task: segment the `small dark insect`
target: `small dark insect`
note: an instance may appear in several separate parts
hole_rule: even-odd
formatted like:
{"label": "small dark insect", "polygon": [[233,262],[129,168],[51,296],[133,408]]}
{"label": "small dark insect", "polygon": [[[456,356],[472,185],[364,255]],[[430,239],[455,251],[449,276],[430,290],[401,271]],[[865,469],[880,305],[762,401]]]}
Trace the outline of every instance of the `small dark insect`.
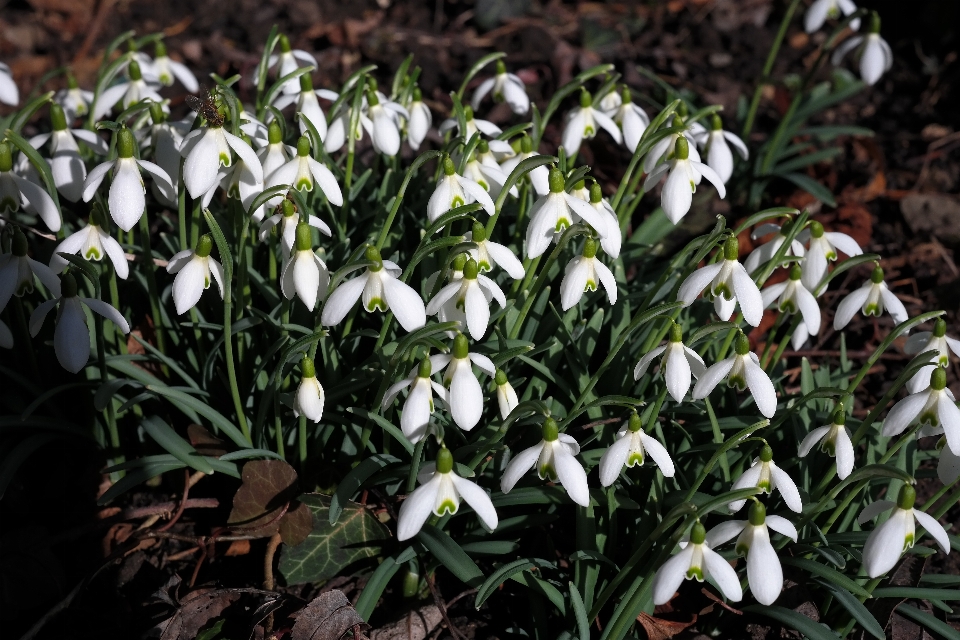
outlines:
{"label": "small dark insect", "polygon": [[219,110],[217,106],[216,99],[213,93],[203,88],[201,92],[202,97],[194,95],[188,95],[185,100],[188,106],[202,116],[208,123],[211,127],[221,127],[224,122],[224,117]]}

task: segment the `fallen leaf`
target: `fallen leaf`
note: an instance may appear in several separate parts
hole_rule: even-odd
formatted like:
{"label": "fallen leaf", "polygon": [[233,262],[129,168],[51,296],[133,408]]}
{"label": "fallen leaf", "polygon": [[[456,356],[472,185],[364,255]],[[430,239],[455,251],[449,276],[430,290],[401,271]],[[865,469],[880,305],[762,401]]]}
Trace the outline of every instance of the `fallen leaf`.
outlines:
{"label": "fallen leaf", "polygon": [[250,541],[245,539],[243,540],[233,540],[230,545],[224,553],[223,555],[227,557],[233,557],[245,555],[249,553],[251,548]]}
{"label": "fallen leaf", "polygon": [[442,614],[436,605],[429,605],[409,612],[401,618],[387,625],[369,633],[370,640],[424,640],[438,628],[443,620]]}
{"label": "fallen leaf", "polygon": [[169,620],[161,636],[161,640],[191,640],[197,636],[201,629],[211,621],[217,618],[232,604],[240,598],[242,594],[239,590],[223,589],[214,590],[198,590],[187,595],[176,612]]}
{"label": "fallen leaf", "polygon": [[242,483],[234,497],[232,510],[228,519],[228,524],[251,535],[262,537],[270,536],[279,530],[279,521],[289,504],[296,496],[297,475],[292,466],[281,460],[248,461],[242,469]]}
{"label": "fallen leaf", "polygon": [[655,617],[649,615],[645,613],[641,612],[637,619],[643,627],[649,640],[667,640],[677,635],[695,623],[698,616],[690,613],[691,619],[684,621],[678,621]]}
{"label": "fallen leaf", "polygon": [[292,640],[338,640],[349,631],[367,627],[364,621],[343,592],[339,590],[331,590],[321,594],[307,605],[299,614],[292,630]]}
{"label": "fallen leaf", "polygon": [[225,441],[215,436],[204,427],[197,424],[190,424],[187,428],[187,433],[190,443],[200,454],[208,456],[218,457],[227,453],[228,451]]}

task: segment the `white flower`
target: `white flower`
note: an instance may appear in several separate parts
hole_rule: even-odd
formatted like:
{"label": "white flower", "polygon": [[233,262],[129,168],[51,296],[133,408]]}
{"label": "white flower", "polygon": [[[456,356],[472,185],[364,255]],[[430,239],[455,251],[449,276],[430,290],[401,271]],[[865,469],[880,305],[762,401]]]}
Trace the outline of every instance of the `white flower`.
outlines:
{"label": "white flower", "polygon": [[491,279],[479,273],[479,265],[472,258],[467,261],[463,271],[463,277],[443,287],[431,300],[426,309],[426,315],[437,315],[444,304],[454,308],[456,313],[447,313],[447,320],[457,320],[466,327],[473,340],[481,340],[486,332],[490,317],[490,302],[495,299],[503,309],[506,305],[506,298],[499,286]]}
{"label": "white flower", "polygon": [[100,300],[78,296],[78,288],[74,275],[67,273],[61,277],[61,283],[53,298],[42,303],[36,308],[30,318],[29,325],[31,336],[36,337],[48,313],[59,304],[54,335],[54,345],[57,359],[64,368],[72,373],[78,373],[86,364],[90,355],[90,342],[91,338],[83,306],[115,323],[125,334],[130,332],[129,325],[120,313],[112,306]]}
{"label": "white flower", "polygon": [[27,256],[28,244],[25,235],[18,230],[13,236],[11,243],[11,253],[0,254],[0,312],[4,309],[13,295],[20,297],[34,290],[35,278],[40,280],[54,298],[58,298],[60,294],[60,281],[56,274],[47,266]]}
{"label": "white flower", "polygon": [[[690,159],[697,162],[702,161],[696,148],[696,134],[705,129],[698,123],[689,126],[685,124],[679,110],[675,114],[672,122],[665,122],[662,128],[683,127],[679,133],[672,133],[663,138],[653,145],[644,157],[643,166],[644,173],[649,174],[660,162],[666,162],[674,158],[676,154],[676,143],[681,138],[685,138],[687,142],[687,148]],[[681,103],[684,116],[686,116],[686,107]]]}
{"label": "white flower", "polygon": [[[791,510],[797,513],[802,512],[802,503],[798,489],[795,483],[789,475],[775,464],[772,459],[773,455],[772,449],[765,443],[759,456],[753,463],[732,485],[730,491],[752,487],[761,488],[762,492],[771,495],[775,489],[779,491],[784,501]],[[746,498],[729,503],[728,507],[732,513],[736,513],[744,506]]]}
{"label": "white flower", "polygon": [[854,36],[849,38],[836,48],[831,58],[832,64],[838,65],[844,56],[852,50],[857,49],[856,55],[859,59],[859,69],[862,80],[869,85],[875,84],[883,74],[891,68],[893,60],[893,55],[890,47],[886,41],[879,35],[880,21],[876,12],[872,12],[869,30],[865,36]]}
{"label": "white flower", "polygon": [[601,247],[610,257],[616,259],[619,255],[622,243],[622,234],[617,215],[607,200],[603,198],[601,186],[596,182],[592,182],[587,200],[600,214],[606,223],[606,234],[601,239]]}
{"label": "white flower", "polygon": [[61,241],[54,251],[50,261],[50,268],[58,273],[68,266],[68,261],[60,256],[59,253],[78,254],[87,260],[100,261],[105,256],[109,258],[119,278],[126,279],[129,273],[129,265],[124,251],[116,239],[103,230],[99,205],[95,205],[92,211],[87,225]]}
{"label": "white flower", "polygon": [[152,64],[152,71],[162,86],[172,86],[175,79],[179,80],[186,90],[191,93],[196,93],[200,87],[194,74],[182,63],[172,60],[168,57],[165,44],[161,41],[157,41],[155,47],[155,54]]}
{"label": "white flower", "polygon": [[749,339],[741,332],[736,339],[735,354],[707,368],[698,381],[693,390],[693,399],[698,400],[707,397],[721,381],[726,378],[729,387],[735,387],[741,391],[748,388],[759,410],[765,417],[770,418],[775,414],[777,403],[776,391],[769,377],[759,364],[759,358],[749,350]]}
{"label": "white flower", "polygon": [[360,276],[339,285],[332,293],[325,304],[321,317],[321,324],[328,326],[339,324],[360,298],[363,298],[363,307],[368,311],[392,311],[402,327],[409,332],[424,326],[426,321],[425,307],[421,298],[412,288],[398,279],[402,269],[396,264],[388,260],[382,260],[379,251],[371,246],[366,249],[365,258],[371,263]]}
{"label": "white flower", "polygon": [[687,543],[681,543],[682,550],[671,558],[660,567],[655,575],[652,587],[652,597],[655,605],[662,605],[669,601],[685,579],[695,579],[699,582],[709,579],[716,584],[727,599],[734,602],[739,602],[743,595],[736,572],[724,558],[710,548],[706,541],[707,536],[703,525],[698,520],[694,525]]}
{"label": "white flower", "polygon": [[[281,249],[283,262],[286,263],[294,247],[296,240],[297,227],[300,219],[292,202],[284,198],[278,212],[264,220],[260,227],[259,234],[259,240],[265,241],[274,227],[279,223],[280,227]],[[307,224],[311,227],[316,228],[324,235],[331,236],[331,230],[321,219],[312,215],[307,215]]]}
{"label": "white flower", "polygon": [[859,308],[865,316],[881,316],[885,308],[890,314],[896,325],[908,320],[908,314],[903,304],[889,289],[885,282],[883,269],[878,265],[874,269],[869,280],[864,283],[860,288],[851,292],[839,303],[834,319],[834,329],[838,331],[844,328],[851,320]]}
{"label": "white flower", "polygon": [[495,529],[498,524],[497,513],[487,493],[476,484],[457,475],[453,470],[453,456],[445,446],[439,450],[436,464],[423,465],[418,475],[418,480],[423,484],[403,501],[398,517],[397,540],[403,541],[413,537],[418,533],[431,514],[440,516],[457,514],[461,498],[467,502],[488,529]]}
{"label": "white flower", "polygon": [[796,331],[792,337],[792,344],[795,349],[799,349],[810,335],[818,334],[821,323],[821,312],[816,299],[812,293],[806,289],[801,280],[801,267],[797,264],[793,264],[790,269],[789,280],[775,284],[763,290],[761,294],[764,308],[770,307],[775,301],[779,310],[786,314],[801,313],[803,328]]}
{"label": "white flower", "polygon": [[195,250],[185,250],[177,253],[170,260],[166,268],[167,272],[176,275],[172,289],[172,294],[178,316],[190,310],[198,303],[204,290],[208,289],[211,283],[211,274],[218,286],[221,298],[224,296],[224,273],[221,264],[210,256],[213,245],[211,237],[206,234],[199,238]]}
{"label": "white flower", "polygon": [[723,130],[721,118],[715,114],[713,115],[709,132],[705,127],[694,134],[697,144],[706,152],[706,164],[714,170],[724,184],[729,180],[733,172],[734,162],[733,155],[728,144],[732,144],[743,160],[749,159],[749,150],[740,138],[731,132]]}
{"label": "white flower", "polygon": [[116,224],[125,231],[130,231],[144,213],[146,201],[141,169],[145,170],[152,175],[155,183],[165,196],[175,201],[177,197],[166,171],[152,162],[135,159],[136,142],[133,135],[128,129],[124,128],[117,133],[117,146],[118,156],[116,160],[105,162],[94,168],[86,178],[82,195],[85,202],[90,201],[109,171],[113,169],[113,177],[108,196],[109,213]]}
{"label": "white flower", "polygon": [[15,81],[14,81],[10,67],[4,63],[0,63],[0,102],[16,107],[19,103],[19,92]]}
{"label": "white flower", "polygon": [[82,90],[78,85],[72,74],[68,73],[68,87],[57,92],[54,97],[54,101],[61,106],[65,113],[69,122],[73,122],[76,118],[86,116],[94,97],[93,92]]}
{"label": "white flower", "polygon": [[72,130],[67,128],[66,116],[59,105],[51,104],[50,108],[53,131],[30,138],[30,143],[35,149],[50,141],[50,169],[58,192],[69,201],[74,202],[78,201],[82,195],[87,172],[77,144],[77,139],[97,154],[104,156],[109,153],[107,145],[95,132],[82,129]]}
{"label": "white flower", "polygon": [[797,541],[798,533],[794,525],[784,518],[773,515],[767,515],[764,506],[758,502],[754,502],[750,509],[748,521],[730,521],[720,524],[708,533],[705,541],[707,546],[714,548],[739,534],[736,544],[736,553],[746,557],[748,583],[754,596],[760,604],[770,605],[776,600],[782,590],[783,582],[782,568],[777,551],[772,547],[768,528]]}
{"label": "white flower", "polygon": [[515,390],[508,380],[505,373],[498,369],[495,374],[495,382],[498,402],[501,418],[505,420],[509,415],[519,404],[519,400]]}
{"label": "white flower", "polygon": [[408,108],[409,118],[407,125],[407,140],[412,150],[417,151],[431,128],[433,120],[432,113],[429,108],[422,100],[422,94],[420,88],[415,88],[413,92],[413,98]]}
{"label": "white flower", "polygon": [[301,376],[301,381],[295,396],[293,409],[296,417],[303,415],[314,423],[318,423],[322,417],[325,397],[323,388],[317,379],[314,362],[311,358],[304,356],[300,362]]}
{"label": "white flower", "polygon": [[[520,153],[505,160],[501,165],[502,171],[509,176],[521,161],[541,154],[534,152],[532,148],[532,140],[529,136],[525,135],[521,137],[520,146]],[[549,193],[549,171],[546,166],[541,165],[526,173],[521,180],[528,180],[539,196],[543,196]]]}
{"label": "white flower", "polygon": [[[272,68],[279,63],[277,74],[278,79],[288,75],[292,73],[302,66],[311,66],[316,69],[320,67],[314,56],[304,50],[292,49],[289,40],[286,35],[281,34],[279,38],[280,54],[271,54],[268,60],[268,68]],[[299,86],[297,79],[285,81],[281,91],[286,94],[293,94],[298,92]],[[254,77],[253,81],[255,85],[258,79]]]}
{"label": "white flower", "polygon": [[427,216],[430,223],[434,222],[450,209],[474,202],[479,202],[489,215],[495,214],[495,206],[493,200],[484,188],[476,182],[468,178],[458,175],[452,159],[446,157],[443,161],[443,170],[444,174],[437,183],[436,187],[427,204]]}
{"label": "white flower", "polygon": [[[480,162],[480,155],[492,156],[487,141],[481,140],[475,152],[466,163],[464,169],[464,178],[474,181],[487,191],[488,191],[492,198],[498,198],[509,176],[495,163]],[[515,185],[508,191],[513,197],[518,197],[519,193]]]}
{"label": "white flower", "polygon": [[729,237],[723,245],[723,259],[696,270],[686,279],[678,290],[677,299],[682,302],[684,307],[691,305],[698,295],[706,288],[714,300],[715,311],[721,320],[728,321],[738,303],[745,321],[756,328],[761,323],[764,306],[762,296],[755,282],[751,279],[746,270],[738,261],[738,240],[734,237]]}
{"label": "white flower", "polygon": [[[218,175],[222,175],[220,185],[230,198],[238,199],[243,206],[244,211],[248,211],[254,201],[264,190],[263,175],[261,166],[258,158],[256,166],[250,166],[241,158],[228,168],[220,171]],[[261,205],[251,216],[255,219],[262,219],[265,205]],[[244,142],[248,142],[249,138],[243,133]],[[207,206],[206,202],[203,206]]]}
{"label": "white flower", "polygon": [[502,60],[497,60],[495,76],[484,81],[477,87],[472,100],[472,108],[476,111],[484,97],[492,91],[493,97],[496,102],[507,102],[513,112],[518,115],[524,115],[529,111],[530,101],[527,95],[523,81],[515,74],[508,73]]}
{"label": "white flower", "polygon": [[[468,140],[475,134],[479,132],[491,138],[498,136],[502,133],[502,129],[489,121],[475,118],[473,109],[467,105],[464,109],[465,121],[465,131],[460,131],[460,124],[457,118],[450,118],[441,123],[438,131],[443,134],[451,130],[456,129],[459,135]],[[513,154],[513,150],[508,142],[497,140],[490,140],[488,143],[491,149],[495,153]]]}
{"label": "white flower", "polygon": [[551,169],[549,175],[549,193],[536,201],[529,212],[530,218],[526,233],[525,250],[526,256],[531,259],[542,255],[553,240],[558,238],[563,231],[581,218],[588,223],[602,240],[607,236],[609,226],[605,217],[587,202],[564,191],[565,182],[562,173],[556,169]]}
{"label": "white flower", "polygon": [[399,117],[409,121],[410,115],[407,110],[397,103],[385,99],[381,100],[375,92],[368,90],[366,100],[366,114],[361,115],[360,122],[363,127],[371,137],[374,150],[389,156],[395,156],[399,152],[401,140]]}
{"label": "white flower", "polygon": [[41,187],[27,179],[13,172],[13,164],[11,143],[4,141],[0,141],[0,214],[8,215],[16,212],[22,204],[26,210],[39,216],[51,231],[57,232],[61,226],[61,219],[59,211],[49,194]]}
{"label": "white flower", "polygon": [[327,123],[325,114],[319,104],[318,97],[330,101],[334,101],[339,97],[337,93],[324,89],[314,90],[310,74],[307,73],[299,77],[299,92],[289,93],[284,92],[275,100],[273,106],[280,111],[291,105],[296,103],[296,110],[300,116],[299,127],[301,134],[307,134],[308,125],[303,121],[304,118],[314,125],[322,141],[327,135]]}
{"label": "white flower", "polygon": [[621,133],[614,121],[607,115],[592,106],[592,98],[586,90],[581,90],[580,107],[572,111],[567,117],[567,121],[562,138],[562,144],[568,156],[573,156],[578,152],[583,139],[591,139],[595,137],[598,126],[608,132],[619,145],[622,140]]}
{"label": "white flower", "polygon": [[649,455],[665,477],[673,477],[675,472],[674,464],[667,450],[658,440],[644,433],[639,415],[635,411],[630,417],[626,425],[617,432],[617,440],[602,456],[599,465],[599,474],[601,485],[607,487],[614,483],[625,465],[630,468],[644,463],[645,453]]}
{"label": "white flower", "polygon": [[660,367],[665,379],[667,389],[673,399],[680,404],[691,386],[691,376],[699,379],[706,370],[703,360],[697,353],[682,343],[682,331],[679,325],[672,323],[669,332],[669,338],[667,342],[644,355],[637,364],[634,371],[634,377],[637,381],[646,371],[653,359],[663,354]]}
{"label": "white flower", "polygon": [[247,166],[257,182],[263,182],[263,174],[260,162],[252,148],[240,138],[226,131],[215,123],[208,124],[189,133],[182,141],[180,152],[185,159],[183,166],[183,180],[191,197],[196,200],[216,186],[221,165],[229,168],[232,164],[231,149],[235,151]]}
{"label": "white flower", "polygon": [[891,570],[904,552],[915,545],[915,527],[918,522],[935,540],[945,554],[950,554],[950,540],[944,528],[935,518],[924,512],[914,508],[916,492],[912,486],[906,484],[901,487],[897,501],[880,500],[867,505],[858,517],[858,521],[861,525],[888,510],[895,507],[893,514],[884,522],[871,531],[863,548],[862,556],[864,569],[870,578],[877,578]]}
{"label": "white flower", "polygon": [[[855,12],[857,8],[855,4],[850,0],[815,0],[810,6],[807,11],[804,18],[804,27],[807,33],[812,33],[820,29],[823,25],[828,17],[833,18],[838,18],[841,12],[846,16]],[[849,26],[854,31],[859,30],[860,23],[860,19],[854,19]]]}
{"label": "white flower", "polygon": [[798,254],[804,257],[802,264],[802,279],[805,287],[810,291],[814,291],[827,272],[828,261],[836,261],[838,257],[838,250],[850,256],[862,255],[862,250],[855,240],[847,234],[836,232],[825,232],[821,223],[813,221],[808,228],[801,231],[797,236],[797,240],[802,243],[810,241],[806,254],[802,252]]}
{"label": "white flower", "polygon": [[[949,352],[951,351],[960,358],[960,341],[946,336],[946,322],[941,318],[937,318],[932,332],[920,332],[908,338],[904,346],[904,352],[911,355],[932,351],[937,352],[930,358],[930,362],[942,367],[949,367]],[[909,380],[906,386],[910,393],[915,393],[929,387],[933,367],[923,367]]]}
{"label": "white flower", "polygon": [[852,472],[855,462],[854,450],[849,431],[845,425],[846,414],[841,404],[833,416],[832,424],[814,429],[803,439],[799,446],[798,457],[805,457],[819,442],[821,450],[831,456],[836,458],[837,472],[839,479],[843,480]]}
{"label": "white flower", "polygon": [[[630,90],[624,86],[621,98],[616,105],[609,109],[603,105],[607,97],[600,101],[600,107],[622,130],[624,145],[631,153],[635,151],[643,134],[650,123],[649,117],[640,107],[633,102]],[[614,91],[606,95],[620,96]]]}
{"label": "white flower", "polygon": [[482,371],[491,377],[495,375],[495,367],[489,358],[481,354],[470,352],[467,337],[459,333],[454,337],[451,353],[434,355],[430,357],[432,367],[435,372],[444,371],[444,384],[448,387],[447,402],[454,421],[462,430],[469,431],[475,427],[481,418],[483,409],[483,394],[481,386],[471,367],[475,365]]}
{"label": "white flower", "polygon": [[414,367],[406,378],[392,385],[386,392],[381,406],[384,411],[392,404],[401,390],[409,387],[409,392],[401,412],[401,429],[405,436],[413,443],[417,443],[429,433],[429,426],[430,418],[435,408],[433,396],[435,392],[440,401],[447,402],[447,390],[440,384],[431,380],[432,366],[430,358],[424,358],[418,367]]}
{"label": "white flower", "polygon": [[[751,239],[756,240],[771,233],[776,233],[773,239],[755,248],[744,262],[744,267],[748,273],[753,273],[762,265],[772,260],[786,240],[794,221],[788,220],[782,225],[768,223],[758,226],[751,234]],[[783,256],[794,256],[803,257],[805,253],[801,240],[795,238],[785,252]],[[806,289],[812,289],[816,287],[807,286],[805,281]]]}
{"label": "white flower", "polygon": [[295,250],[290,253],[284,266],[281,278],[281,289],[285,297],[290,301],[297,295],[307,308],[311,311],[315,308],[317,301],[324,298],[329,286],[330,276],[326,265],[313,250],[311,226],[305,222],[301,222],[296,225],[295,232]]}
{"label": "white flower", "polygon": [[167,206],[172,207],[178,207],[177,194],[179,187],[181,156],[180,149],[184,134],[190,130],[190,123],[183,121],[166,122],[166,115],[158,105],[152,103],[150,110],[153,123],[148,132],[148,139],[152,152],[153,161],[165,171],[170,180],[173,193],[166,193],[159,188],[156,183],[151,183],[151,190],[155,197]]}
{"label": "white flower", "polygon": [[575,456],[581,451],[576,440],[571,436],[559,433],[556,421],[548,416],[542,426],[542,440],[536,445],[520,452],[514,456],[505,469],[501,481],[501,490],[505,493],[509,493],[520,479],[529,470],[536,467],[539,479],[554,482],[559,482],[574,502],[585,507],[590,505],[590,498],[586,473]]}
{"label": "white flower", "polygon": [[952,392],[946,388],[946,369],[936,366],[930,377],[930,386],[926,389],[907,396],[894,405],[883,422],[882,435],[889,437],[902,433],[908,426],[916,421],[923,425],[942,428],[949,447],[954,455],[960,455],[960,409],[955,405],[956,400]]}
{"label": "white flower", "polygon": [[156,82],[144,80],[139,63],[135,60],[131,60],[127,67],[128,80],[108,88],[101,93],[92,107],[94,120],[100,120],[119,103],[121,109],[125,109],[143,100],[148,100],[159,103],[163,103],[163,99],[158,92],[159,86]]}
{"label": "white flower", "polygon": [[949,485],[955,482],[960,476],[960,456],[956,455],[946,446],[945,438],[941,438],[936,447],[940,450],[940,455],[937,469],[938,477],[944,485]]}
{"label": "white flower", "polygon": [[675,150],[672,158],[652,169],[644,182],[644,189],[648,191],[666,174],[667,178],[661,190],[661,205],[669,220],[676,224],[686,215],[692,203],[692,197],[702,177],[706,177],[716,188],[721,198],[725,197],[725,188],[722,180],[712,168],[690,157],[692,151],[685,136],[679,136],[675,142]]}
{"label": "white flower", "polygon": [[587,291],[596,291],[600,283],[605,290],[610,304],[615,305],[617,298],[617,285],[611,270],[596,257],[597,251],[597,242],[591,236],[584,241],[583,253],[579,256],[575,256],[567,265],[560,287],[562,309],[565,311],[576,305]]}
{"label": "white flower", "polygon": [[499,267],[515,280],[523,278],[525,273],[522,263],[512,251],[504,245],[490,241],[486,237],[486,229],[481,223],[475,222],[471,231],[464,235],[465,242],[473,242],[477,244],[477,249],[470,249],[469,253],[470,257],[477,261],[481,273],[492,271],[493,267]]}

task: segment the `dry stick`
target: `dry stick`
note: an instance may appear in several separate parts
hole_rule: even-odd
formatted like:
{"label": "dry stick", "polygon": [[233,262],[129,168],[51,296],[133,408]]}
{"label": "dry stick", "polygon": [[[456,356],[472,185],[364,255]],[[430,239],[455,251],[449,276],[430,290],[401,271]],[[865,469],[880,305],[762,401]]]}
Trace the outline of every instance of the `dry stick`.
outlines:
{"label": "dry stick", "polygon": [[455,628],[449,618],[446,606],[436,588],[435,581],[435,576],[428,574],[426,581],[434,600],[448,629],[455,640],[465,640],[457,628]]}
{"label": "dry stick", "polygon": [[[273,562],[276,551],[281,542],[281,537],[279,532],[273,534],[268,543],[265,554],[264,563],[264,577],[263,588],[267,591],[274,591],[275,583],[273,568]],[[266,618],[264,622],[264,630],[265,634],[271,633],[273,629],[274,621],[273,611]]]}
{"label": "dry stick", "polygon": [[177,510],[166,524],[159,528],[158,531],[167,531],[175,524],[183,513],[191,485],[191,475],[189,469],[185,469],[184,489]]}

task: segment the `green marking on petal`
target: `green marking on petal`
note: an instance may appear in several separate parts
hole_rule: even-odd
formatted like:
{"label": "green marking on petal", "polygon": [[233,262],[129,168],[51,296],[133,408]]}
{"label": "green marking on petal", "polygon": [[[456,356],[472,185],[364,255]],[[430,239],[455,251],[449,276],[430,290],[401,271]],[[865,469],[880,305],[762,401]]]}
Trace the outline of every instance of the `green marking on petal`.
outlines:
{"label": "green marking on petal", "polygon": [[758,483],[757,487],[761,489],[764,493],[771,494],[771,485],[770,481],[765,479],[761,479]]}
{"label": "green marking on petal", "polygon": [[296,182],[295,188],[299,191],[312,191],[313,187],[313,183],[310,179],[302,178]]}
{"label": "green marking on petal", "polygon": [[830,261],[835,261],[838,257],[836,252],[832,250],[830,250],[825,252],[825,257]]}
{"label": "green marking on petal", "polygon": [[101,260],[101,255],[99,251],[96,247],[90,247],[83,256],[88,260],[92,260],[97,261]]}
{"label": "green marking on petal", "polygon": [[938,416],[936,410],[931,410],[921,414],[919,418],[919,424],[928,424],[933,427],[939,426]]}
{"label": "green marking on petal", "polygon": [[704,582],[704,575],[702,569],[698,567],[691,566],[686,573],[686,579],[695,579],[699,582]]}
{"label": "green marking on petal", "polygon": [[538,470],[538,474],[540,478],[544,480],[548,480],[552,482],[557,482],[558,477],[554,468],[550,465],[542,465]]}
{"label": "green marking on petal", "polygon": [[832,457],[836,457],[836,451],[835,442],[831,440],[824,440],[821,444],[821,451],[827,454]]}
{"label": "green marking on petal", "polygon": [[595,136],[595,130],[592,126],[588,125],[584,127],[584,137],[590,138],[591,137]]}
{"label": "green marking on petal", "polygon": [[231,165],[231,159],[228,153],[221,152],[219,155],[220,162],[223,166],[228,167]]}
{"label": "green marking on petal", "polygon": [[210,280],[209,277],[205,277],[204,280],[204,289],[205,289],[209,288],[210,284]]}
{"label": "green marking on petal", "polygon": [[555,232],[560,233],[565,229],[571,225],[571,221],[564,217],[559,218],[555,227]]}
{"label": "green marking on petal", "polygon": [[793,314],[797,313],[797,307],[793,300],[784,300],[779,306],[780,311],[789,314]]}
{"label": "green marking on petal", "polygon": [[448,513],[451,514],[455,514],[458,509],[458,505],[451,500],[446,499],[437,506],[434,512],[437,516],[443,516]]}
{"label": "green marking on petal", "polygon": [[367,311],[372,312],[379,310],[380,311],[387,311],[388,307],[386,301],[380,298],[372,298],[366,307]]}
{"label": "green marking on petal", "polygon": [[588,280],[585,287],[585,291],[589,292],[596,291],[597,289],[597,284],[596,282],[592,280]]}
{"label": "green marking on petal", "polygon": [[913,547],[915,539],[913,534],[908,534],[905,536],[903,550],[906,550]]}
{"label": "green marking on petal", "polygon": [[455,196],[452,200],[451,205],[451,209],[456,207],[463,206],[465,203],[464,199],[460,196]]}
{"label": "green marking on petal", "polygon": [[632,452],[629,456],[626,463],[627,467],[632,467],[636,465],[642,465],[644,461],[644,457],[642,453],[638,452]]}
{"label": "green marking on petal", "polygon": [[727,383],[729,387],[734,387],[741,391],[747,388],[745,377],[737,375],[739,376],[733,376],[729,378]]}
{"label": "green marking on petal", "polygon": [[738,543],[735,548],[736,553],[741,556],[746,556],[749,550],[749,547],[743,544]]}
{"label": "green marking on petal", "polygon": [[881,312],[880,308],[878,304],[873,303],[865,306],[863,311],[865,316],[880,316]]}

